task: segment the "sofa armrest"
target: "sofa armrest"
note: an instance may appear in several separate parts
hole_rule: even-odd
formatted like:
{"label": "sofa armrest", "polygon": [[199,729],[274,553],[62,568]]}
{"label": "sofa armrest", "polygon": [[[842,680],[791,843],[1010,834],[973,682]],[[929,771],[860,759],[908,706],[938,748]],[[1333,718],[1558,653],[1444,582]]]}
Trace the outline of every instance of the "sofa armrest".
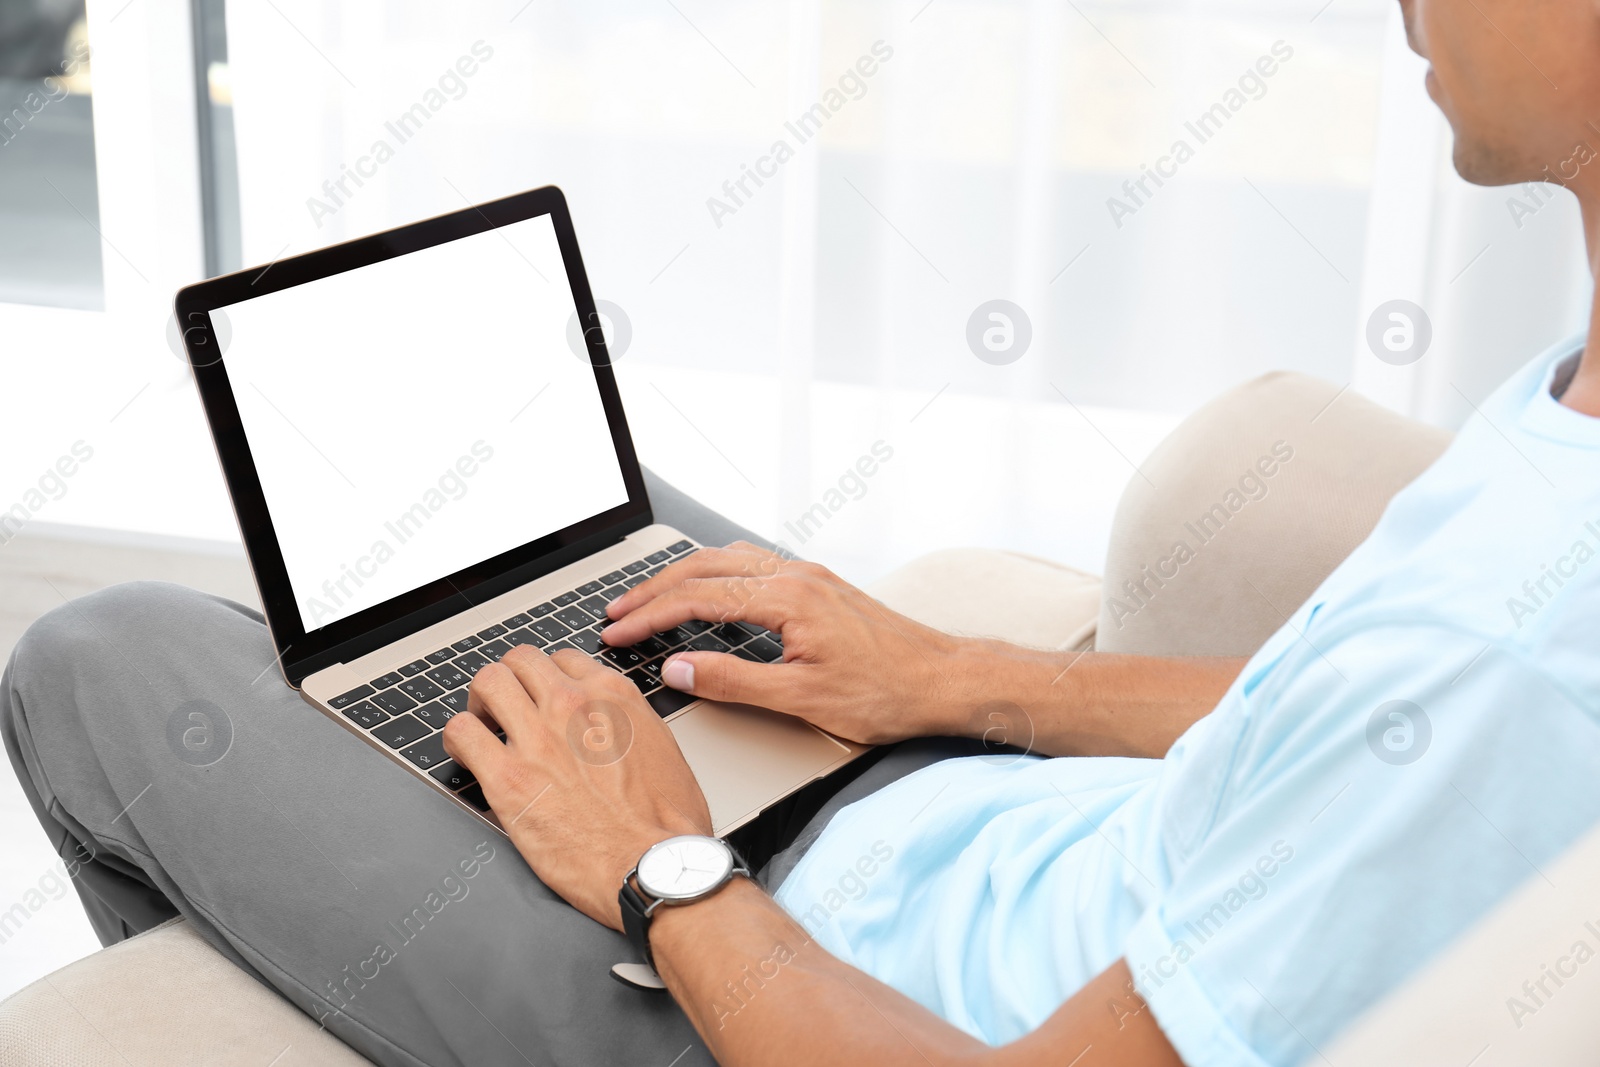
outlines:
{"label": "sofa armrest", "polygon": [[48,1064],[64,1067],[179,1067],[206,1065],[261,1067],[370,1067],[369,1062],[207,944],[185,921],[178,919],[95,953],[33,983],[0,1003],[0,1064]]}
{"label": "sofa armrest", "polygon": [[1600,949],[1600,915],[1594,904],[1593,887],[1600,884],[1600,830],[1591,830],[1543,872],[1530,876],[1521,887],[1401,987],[1369,1011],[1329,1051],[1329,1062],[1339,1065],[1404,1064],[1408,1067],[1592,1067],[1600,1053],[1600,962],[1590,966]]}
{"label": "sofa armrest", "polygon": [[868,591],[887,606],[936,629],[966,636],[995,637],[1028,647],[1048,649],[1081,649],[1092,643],[1101,598],[1099,578],[1053,562],[1014,552],[973,548],[941,550],[914,560],[873,585]]}
{"label": "sofa armrest", "polygon": [[1132,478],[1117,508],[1110,541],[1096,644],[1098,650],[1162,656],[1246,656],[1258,649],[1372,530],[1392,496],[1430,465],[1448,445],[1451,435],[1394,414],[1349,391],[1304,375],[1278,372],[1254,380],[1200,407],[1162,442]]}

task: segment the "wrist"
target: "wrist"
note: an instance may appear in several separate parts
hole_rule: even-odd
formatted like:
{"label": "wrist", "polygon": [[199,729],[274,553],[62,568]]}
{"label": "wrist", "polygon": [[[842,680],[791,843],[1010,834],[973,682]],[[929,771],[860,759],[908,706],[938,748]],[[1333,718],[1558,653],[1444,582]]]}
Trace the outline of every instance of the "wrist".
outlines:
{"label": "wrist", "polygon": [[687,946],[704,941],[721,926],[728,914],[756,901],[766,902],[771,900],[752,875],[737,875],[715,892],[692,903],[657,908],[653,915],[650,936],[651,949],[658,972],[662,972]]}
{"label": "wrist", "polygon": [[1079,654],[1029,649],[992,639],[956,638],[947,659],[947,677],[942,699],[938,703],[938,734],[980,740],[993,744],[1031,748],[1034,737],[1032,710],[1063,699],[1072,683],[1071,668]]}
{"label": "wrist", "polygon": [[696,832],[653,827],[629,832],[614,849],[608,850],[604,866],[604,872],[599,879],[599,900],[602,901],[603,923],[619,931],[623,930],[618,895],[646,852],[658,843],[680,834]]}

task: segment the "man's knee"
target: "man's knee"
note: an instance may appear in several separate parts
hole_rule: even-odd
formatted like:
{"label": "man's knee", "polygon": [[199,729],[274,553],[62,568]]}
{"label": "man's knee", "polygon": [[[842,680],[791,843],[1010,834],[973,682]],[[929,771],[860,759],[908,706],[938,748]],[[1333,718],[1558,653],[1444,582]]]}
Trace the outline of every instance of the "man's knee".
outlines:
{"label": "man's knee", "polygon": [[153,635],[170,631],[179,621],[218,606],[209,596],[177,584],[153,580],[118,584],[66,602],[43,615],[30,626],[19,641],[8,671],[8,681],[13,689],[32,678],[57,678],[107,657],[121,662]]}

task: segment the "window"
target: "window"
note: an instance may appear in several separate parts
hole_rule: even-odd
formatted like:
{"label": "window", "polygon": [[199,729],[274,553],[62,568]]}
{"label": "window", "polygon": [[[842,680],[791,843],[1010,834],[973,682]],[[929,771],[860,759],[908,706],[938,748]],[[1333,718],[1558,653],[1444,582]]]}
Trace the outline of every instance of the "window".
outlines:
{"label": "window", "polygon": [[0,7],[0,234],[0,301],[89,309],[103,308],[90,51],[83,3],[52,3],[47,0],[21,0]]}

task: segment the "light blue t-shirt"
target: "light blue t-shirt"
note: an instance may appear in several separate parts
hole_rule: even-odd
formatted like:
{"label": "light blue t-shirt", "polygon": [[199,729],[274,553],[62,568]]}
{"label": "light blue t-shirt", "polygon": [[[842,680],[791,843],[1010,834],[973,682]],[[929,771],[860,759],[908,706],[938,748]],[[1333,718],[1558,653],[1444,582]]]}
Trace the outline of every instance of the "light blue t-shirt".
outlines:
{"label": "light blue t-shirt", "polygon": [[1029,1033],[1100,971],[1124,957],[1161,1028],[1189,1067],[1301,1064],[1522,882],[1535,876],[1600,817],[1600,422],[1558,404],[1550,383],[1581,342],[1562,345],[1536,360],[1485,401],[1443,457],[1392,501],[1374,532],[1257,653],[1212,713],[1193,725],[1163,760],[981,757],[940,762],[842,810],[779,889],[776,899],[827,949],[992,1045]]}

